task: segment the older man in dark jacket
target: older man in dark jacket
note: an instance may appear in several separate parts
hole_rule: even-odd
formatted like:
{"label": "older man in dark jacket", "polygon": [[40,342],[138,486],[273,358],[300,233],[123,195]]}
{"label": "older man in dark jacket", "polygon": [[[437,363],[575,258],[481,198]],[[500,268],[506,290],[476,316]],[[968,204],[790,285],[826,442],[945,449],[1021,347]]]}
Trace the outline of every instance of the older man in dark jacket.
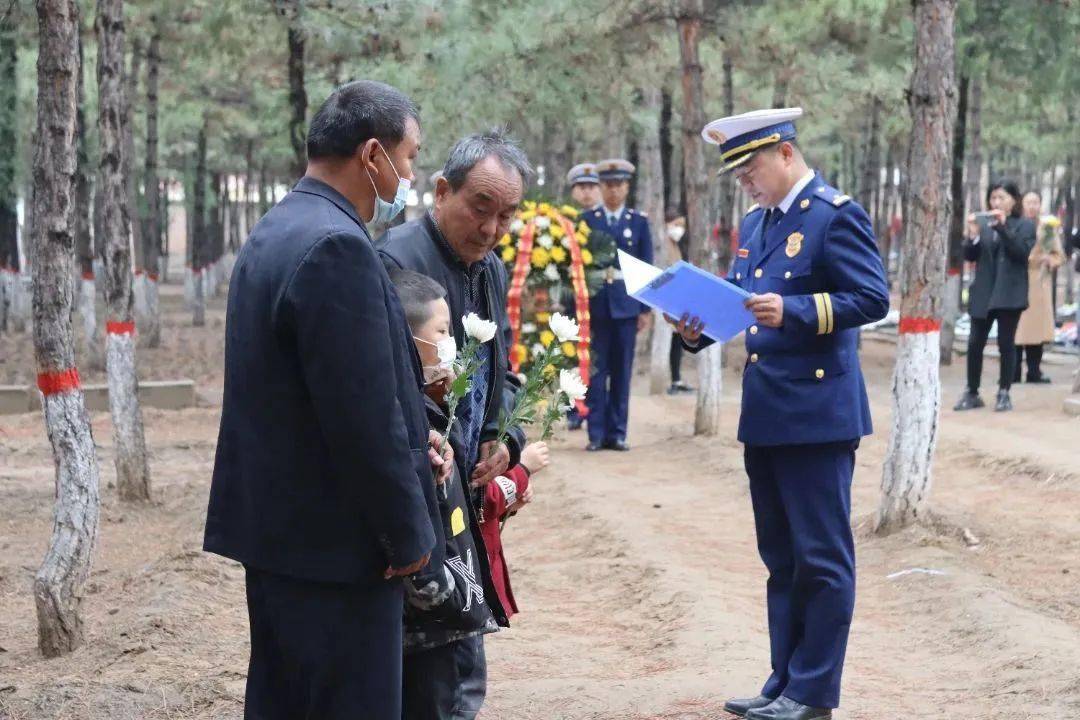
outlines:
{"label": "older man in dark jacket", "polygon": [[443,542],[431,465],[450,466],[432,452],[421,392],[422,377],[403,311],[365,228],[365,221],[392,218],[412,174],[411,165],[420,143],[416,108],[403,94],[381,83],[354,82],[336,90],[312,119],[307,142],[309,161],[306,177],[258,223],[237,259],[230,287],[226,326],[225,377],[222,417],[205,534],[205,549],[245,564],[251,645],[245,718],[400,720],[403,588],[395,576],[414,574],[431,559],[441,567]]}
{"label": "older man in dark jacket", "polygon": [[451,150],[441,178],[436,183],[434,209],[422,217],[389,230],[376,244],[388,269],[405,268],[433,278],[447,289],[455,339],[461,348],[466,340],[461,317],[471,312],[497,323],[500,333],[482,349],[484,382],[474,383],[473,393],[459,403],[458,414],[468,455],[464,460],[473,470],[470,477],[474,484],[485,484],[517,463],[526,439],[519,428],[512,428],[505,443],[498,443],[496,437],[500,411],[512,408],[517,381],[508,370],[511,331],[505,308],[507,285],[505,266],[492,250],[506,232],[523,197],[524,187],[532,171],[525,154],[500,129],[463,138]]}

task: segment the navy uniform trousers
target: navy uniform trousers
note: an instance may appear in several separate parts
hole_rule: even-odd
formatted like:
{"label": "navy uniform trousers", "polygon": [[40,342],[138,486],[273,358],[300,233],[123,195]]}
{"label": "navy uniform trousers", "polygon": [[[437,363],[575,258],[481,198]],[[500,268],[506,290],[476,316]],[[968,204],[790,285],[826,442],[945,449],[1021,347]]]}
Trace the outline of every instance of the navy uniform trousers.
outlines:
{"label": "navy uniform trousers", "polygon": [[855,599],[855,554],[850,522],[850,493],[858,440],[833,443],[779,446],[745,446],[744,461],[749,480],[760,555],[768,571],[767,600],[772,672],[761,693],[774,698],[781,694],[811,707],[837,707],[839,699],[841,675]]}
{"label": "navy uniform trousers", "polygon": [[593,303],[599,312],[590,311],[592,319],[590,357],[593,369],[587,394],[589,441],[597,443],[625,440],[627,436],[629,403],[637,329],[637,318],[613,319],[606,313],[602,304]]}

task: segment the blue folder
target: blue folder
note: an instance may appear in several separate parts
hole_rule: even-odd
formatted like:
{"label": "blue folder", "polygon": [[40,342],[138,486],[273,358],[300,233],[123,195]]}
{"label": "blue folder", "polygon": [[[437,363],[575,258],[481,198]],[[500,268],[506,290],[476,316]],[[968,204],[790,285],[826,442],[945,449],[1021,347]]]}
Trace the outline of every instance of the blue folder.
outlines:
{"label": "blue folder", "polygon": [[676,319],[686,314],[700,318],[704,323],[703,334],[718,342],[727,342],[755,322],[753,314],[744,307],[744,301],[751,296],[747,291],[723,279],[694,266],[683,260],[666,269],[637,292],[630,294],[636,299]]}

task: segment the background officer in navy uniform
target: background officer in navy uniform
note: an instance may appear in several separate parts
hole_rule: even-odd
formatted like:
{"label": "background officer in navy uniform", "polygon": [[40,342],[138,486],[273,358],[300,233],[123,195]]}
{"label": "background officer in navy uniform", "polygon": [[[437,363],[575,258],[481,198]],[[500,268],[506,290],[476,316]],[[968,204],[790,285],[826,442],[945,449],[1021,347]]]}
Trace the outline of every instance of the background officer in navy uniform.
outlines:
{"label": "background officer in navy uniform", "polygon": [[[858,440],[873,430],[857,349],[858,327],[886,316],[889,302],[886,281],[869,218],[863,208],[828,185],[808,167],[795,142],[794,119],[802,114],[799,108],[752,113],[713,121],[702,132],[707,141],[720,145],[725,172],[733,169],[741,186],[757,203],[741,222],[739,250],[728,278],[753,294],[746,304],[757,320],[746,333],[748,357],[744,372],[739,440],[743,442],[760,554],[769,572],[767,589],[772,671],[758,698],[729,701],[725,709],[753,720],[827,720],[839,703],[840,682],[855,594],[855,557],[850,521],[850,489]],[[691,352],[706,346],[698,319],[683,317],[677,326]]]}
{"label": "background officer in navy uniform", "polygon": [[[571,198],[583,215],[589,211],[596,209],[601,204],[600,195],[599,178],[596,172],[595,163],[585,162],[574,165],[565,176],[570,189]],[[562,303],[566,312],[573,318],[576,314],[576,304],[572,288],[565,288]],[[579,430],[582,426],[583,420],[576,407],[567,411],[568,429],[573,430]]]}
{"label": "background officer in navy uniform", "polygon": [[[593,274],[599,274],[600,289],[590,298],[592,375],[587,396],[589,451],[604,449],[623,451],[629,450],[627,439],[628,409],[636,335],[647,327],[651,316],[648,308],[628,295],[616,259],[612,258],[611,265],[594,269]],[[585,214],[585,220],[593,232],[611,237],[617,247],[650,264],[654,258],[648,219],[643,213],[624,207],[635,166],[622,158],[598,161],[597,168],[603,205]]]}

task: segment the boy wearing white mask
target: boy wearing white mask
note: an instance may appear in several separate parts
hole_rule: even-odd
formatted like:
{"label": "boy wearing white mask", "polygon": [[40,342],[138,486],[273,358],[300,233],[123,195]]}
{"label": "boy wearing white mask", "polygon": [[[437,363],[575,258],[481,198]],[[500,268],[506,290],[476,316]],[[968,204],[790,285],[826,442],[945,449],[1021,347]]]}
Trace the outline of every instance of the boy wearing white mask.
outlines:
{"label": "boy wearing white mask", "polygon": [[[455,720],[474,716],[482,700],[487,668],[476,660],[482,656],[482,635],[497,631],[500,625],[507,626],[507,617],[494,587],[475,506],[467,485],[460,423],[455,423],[447,439],[456,456],[453,470],[435,490],[443,525],[445,560],[441,567],[429,567],[405,579],[406,599],[404,620],[403,720]],[[433,431],[446,432],[449,412],[444,397],[455,376],[453,363],[457,353],[445,288],[438,282],[415,271],[398,269],[389,272],[410,328],[422,369],[427,417]]]}

